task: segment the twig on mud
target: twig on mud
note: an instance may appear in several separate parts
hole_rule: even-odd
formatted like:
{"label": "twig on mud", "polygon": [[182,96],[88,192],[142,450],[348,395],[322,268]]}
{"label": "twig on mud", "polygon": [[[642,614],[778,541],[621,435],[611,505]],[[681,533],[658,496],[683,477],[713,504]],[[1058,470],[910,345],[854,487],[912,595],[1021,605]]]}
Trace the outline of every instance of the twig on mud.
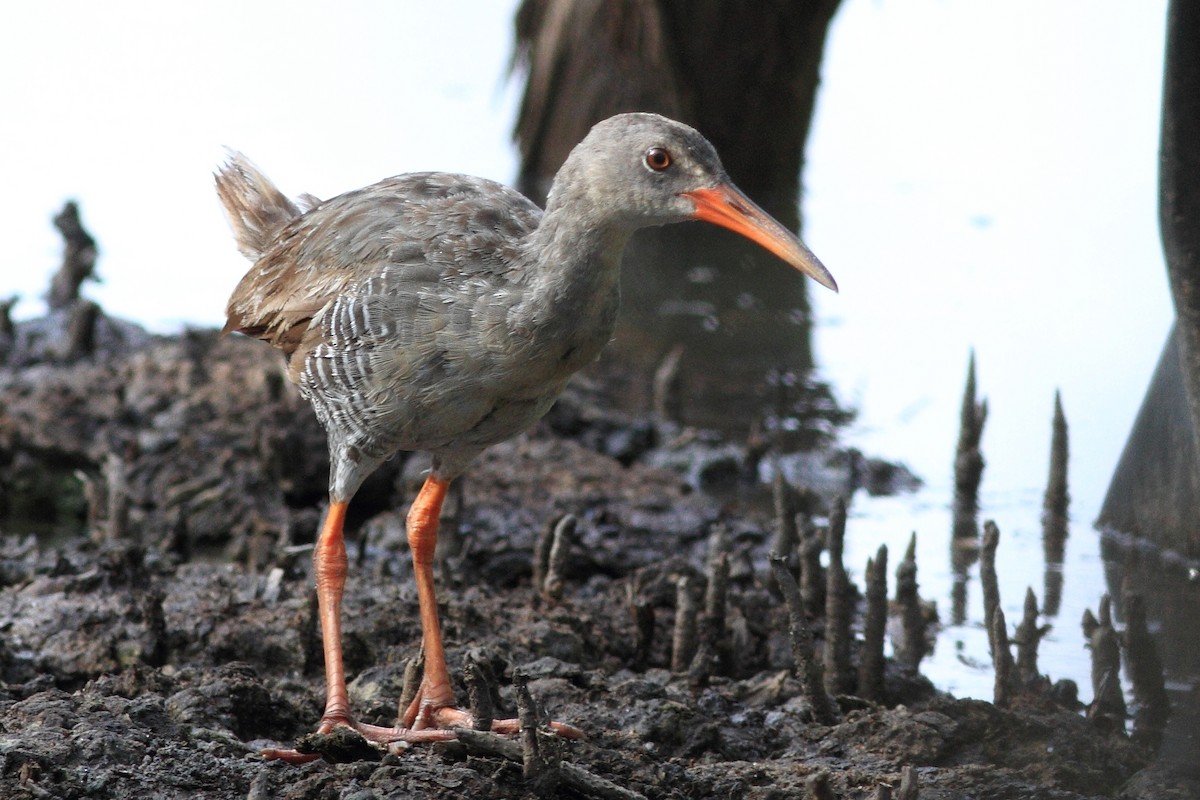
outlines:
{"label": "twig on mud", "polygon": [[887,617],[887,565],[888,553],[886,545],[881,545],[874,559],[868,559],[865,579],[866,587],[866,608],[863,626],[863,641],[860,657],[857,691],[858,696],[878,702],[884,700],[884,665],[883,648]]}
{"label": "twig on mud", "polygon": [[1049,474],[1043,502],[1043,539],[1048,549],[1054,542],[1061,551],[1063,541],[1067,538],[1069,497],[1067,473],[1069,452],[1068,435],[1068,428],[1061,400],[1061,394],[1057,389],[1055,394]]}
{"label": "twig on mud", "polygon": [[[779,554],[789,562],[791,562],[799,541],[796,513],[797,502],[794,488],[788,483],[781,470],[777,470],[772,485],[774,508],[773,526],[774,531],[769,551]],[[778,587],[772,573],[767,580],[768,587],[773,589]]]}
{"label": "twig on mud", "polygon": [[1127,713],[1127,708],[1119,679],[1120,661],[1120,651],[1119,638],[1112,624],[1111,601],[1109,595],[1104,595],[1099,604],[1099,620],[1087,609],[1084,614],[1082,625],[1092,651],[1092,667],[1091,676],[1094,699],[1087,709],[1087,716],[1098,729],[1108,732],[1123,732]]}
{"label": "twig on mud", "polygon": [[677,579],[676,586],[676,610],[674,631],[672,641],[672,651],[671,670],[677,673],[688,670],[696,653],[698,640],[697,631],[697,620],[698,612],[695,594],[692,588],[692,580],[685,574]]}
{"label": "twig on mud", "polygon": [[[732,658],[729,639],[725,634],[730,577],[729,546],[728,532],[724,524],[719,523],[714,526],[709,538],[709,552],[707,564],[707,581],[704,600],[704,624],[701,639],[701,653],[708,648],[710,658],[703,663],[707,664],[714,659],[719,670],[724,674],[730,673]],[[692,669],[688,669],[691,681]],[[703,675],[705,682],[708,676]]]}
{"label": "twig on mud", "polygon": [[528,675],[522,671],[518,670],[513,673],[513,681],[516,697],[517,712],[520,723],[520,741],[524,776],[528,780],[538,779],[550,766],[541,754],[538,739],[538,712],[528,688]]}
{"label": "twig on mud", "polygon": [[989,650],[994,660],[995,654],[990,633],[993,629],[994,616],[1000,604],[999,587],[995,564],[995,558],[1000,536],[999,530],[994,521],[990,520],[985,522],[980,557],[980,579],[984,608],[984,619],[985,631],[989,631]]}
{"label": "twig on mud", "polygon": [[898,662],[914,672],[918,672],[921,661],[925,654],[926,642],[925,618],[918,589],[916,554],[916,534],[914,531],[904,556],[897,568],[895,601],[901,610],[902,634],[901,640],[897,645],[895,655]]}
{"label": "twig on mud", "polygon": [[1069,451],[1067,423],[1063,412],[1060,393],[1056,390],[1054,415],[1052,423],[1052,437],[1049,475],[1043,505],[1043,534],[1042,538],[1045,567],[1044,572],[1043,613],[1048,617],[1055,617],[1060,610],[1064,578],[1063,565],[1065,554],[1065,544],[1069,529],[1069,498],[1067,472]]}
{"label": "twig on mud", "polygon": [[552,519],[541,531],[535,543],[533,555],[532,574],[532,584],[535,590],[540,593],[544,584],[549,567],[550,553],[553,546],[555,531],[560,521],[568,515]]}
{"label": "twig on mud", "polygon": [[813,710],[814,717],[818,723],[826,725],[836,724],[839,718],[834,706],[825,690],[821,667],[815,656],[812,633],[807,621],[803,597],[794,579],[788,570],[785,559],[772,551],[769,558],[777,584],[784,596],[789,620],[788,630],[796,673]]}
{"label": "twig on mud", "polygon": [[826,620],[824,658],[824,678],[826,690],[834,696],[851,691],[852,600],[849,580],[842,561],[846,521],[846,506],[844,498],[837,498],[830,513],[828,539],[829,561],[827,571],[826,600],[825,604]]}
{"label": "twig on mud", "polygon": [[64,240],[63,263],[52,278],[50,288],[46,298],[50,310],[66,309],[78,300],[80,287],[85,280],[95,277],[94,272],[97,255],[96,241],[81,223],[78,205],[73,201],[67,201],[61,211],[52,220]]}
{"label": "twig on mud", "polygon": [[994,683],[994,705],[1000,708],[1010,707],[1015,678],[1013,657],[1011,653],[1005,617],[1002,609],[996,608],[993,613],[989,639],[991,644],[995,676]]}
{"label": "twig on mud", "polygon": [[[561,762],[553,767],[563,785],[582,794],[607,800],[646,800],[644,795],[616,784],[569,762]],[[463,728],[455,728],[455,735],[473,754],[502,758],[519,763],[523,760],[522,746],[512,739],[490,733]]]}
{"label": "twig on mud", "polygon": [[696,690],[704,688],[708,685],[710,677],[716,668],[718,659],[713,647],[708,641],[702,641],[692,659],[687,671],[687,680],[689,688]]}
{"label": "twig on mud", "polygon": [[980,443],[988,413],[987,399],[976,402],[976,377],[975,356],[972,350],[970,357],[960,416],[960,433],[956,451],[954,466],[955,485],[953,507],[952,535],[954,539],[973,538],[977,536],[978,491],[985,464],[980,447]]}
{"label": "twig on mud", "polygon": [[401,693],[398,702],[398,718],[403,719],[408,708],[418,692],[423,675],[424,663],[424,648],[422,644],[416,655],[406,660]]}
{"label": "twig on mud", "polygon": [[807,606],[815,609],[823,607],[825,603],[825,571],[821,563],[821,555],[825,548],[824,538],[807,515],[799,515],[797,524],[800,535],[799,551],[800,575],[799,589]]}
{"label": "twig on mud", "polygon": [[1017,627],[1013,638],[1017,646],[1016,666],[1019,679],[1025,685],[1031,685],[1041,677],[1038,666],[1038,647],[1042,638],[1051,630],[1051,625],[1037,626],[1038,613],[1037,598],[1031,587],[1027,587],[1027,592],[1024,604],[1022,621]]}
{"label": "twig on mud", "polygon": [[574,542],[577,520],[573,514],[565,514],[554,526],[547,560],[544,581],[537,586],[545,598],[556,600],[561,598],[572,546]]}
{"label": "twig on mud", "polygon": [[[469,706],[473,720],[473,726],[475,730],[484,731],[490,731],[494,717],[494,708],[492,703],[491,688],[479,660],[473,653],[469,653],[464,668],[464,679],[468,690]],[[407,666],[406,668],[406,687],[407,685]]]}

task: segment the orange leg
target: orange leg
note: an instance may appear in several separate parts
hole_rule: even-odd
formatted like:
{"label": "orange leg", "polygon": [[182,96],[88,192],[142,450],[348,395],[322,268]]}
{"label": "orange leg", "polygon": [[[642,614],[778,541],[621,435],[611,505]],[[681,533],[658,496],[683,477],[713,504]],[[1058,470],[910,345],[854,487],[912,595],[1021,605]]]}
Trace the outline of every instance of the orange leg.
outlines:
{"label": "orange leg", "polygon": [[319,725],[319,731],[326,732],[338,724],[352,725],[342,654],[341,605],[346,578],[348,562],[343,535],[343,528],[348,502],[335,500],[330,506],[314,551],[314,573],[317,591],[319,620],[322,636],[326,681],[326,706]]}
{"label": "orange leg", "polygon": [[[332,501],[326,514],[314,551],[313,561],[318,603],[318,615],[322,637],[326,682],[326,705],[318,727],[318,733],[327,733],[338,725],[355,726],[349,712],[349,702],[341,646],[341,605],[348,565],[343,530],[348,501]],[[264,757],[298,763],[314,760],[318,755],[300,753],[294,750],[268,749],[263,752]]]}
{"label": "orange leg", "polygon": [[[455,738],[453,727],[470,727],[474,721],[469,713],[456,707],[447,668],[434,587],[433,566],[440,512],[450,481],[430,475],[414,502],[406,520],[417,588],[425,659],[424,675],[419,691],[404,715],[402,727],[388,728],[356,722],[350,713],[341,646],[341,603],[347,571],[347,559],[343,536],[343,525],[348,502],[331,502],[314,553],[314,565],[325,662],[326,686],[326,704],[317,733],[327,733],[340,725],[352,727],[370,741],[381,743],[438,741]],[[313,760],[321,756],[292,750],[271,749],[263,751],[263,756],[298,763]],[[519,720],[495,720],[491,730],[504,733],[519,732]],[[560,736],[579,739],[583,733],[567,724],[552,722],[551,726]]]}
{"label": "orange leg", "polygon": [[405,715],[404,725],[411,728],[442,727],[435,723],[430,715],[434,710],[454,707],[454,698],[447,669],[438,613],[433,572],[433,563],[439,527],[440,513],[450,482],[430,475],[424,483],[407,516],[407,532],[414,568],[414,575],[417,586],[424,652],[424,675],[418,695]]}
{"label": "orange leg", "polygon": [[[433,567],[440,513],[450,482],[431,475],[426,481],[411,508],[407,520],[408,537],[413,560],[419,600],[425,662],[424,675],[420,689],[404,715],[403,724],[405,728],[432,735],[440,728],[449,734],[453,727],[471,727],[474,721],[470,713],[456,707],[446,664],[434,586]],[[504,733],[517,733],[520,729],[519,719],[493,720],[492,731]],[[565,738],[582,738],[582,732],[572,726],[557,722],[550,722],[551,729]]]}

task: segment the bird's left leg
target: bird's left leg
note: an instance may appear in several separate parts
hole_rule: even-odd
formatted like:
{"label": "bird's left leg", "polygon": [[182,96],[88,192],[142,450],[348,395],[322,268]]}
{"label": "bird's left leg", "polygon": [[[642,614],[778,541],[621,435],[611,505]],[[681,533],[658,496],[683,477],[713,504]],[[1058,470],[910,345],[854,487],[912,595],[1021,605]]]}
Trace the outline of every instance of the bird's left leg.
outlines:
{"label": "bird's left leg", "polygon": [[[451,481],[430,475],[412,505],[407,519],[408,535],[417,586],[423,635],[424,659],[424,676],[419,690],[403,716],[403,728],[432,735],[437,728],[447,732],[454,727],[471,727],[474,721],[470,713],[457,707],[450,682],[438,615],[433,573],[433,565],[441,508]],[[518,719],[494,720],[491,730],[506,733],[517,733],[520,727]],[[582,738],[582,731],[563,723],[551,722],[551,728],[561,735],[570,738]]]}

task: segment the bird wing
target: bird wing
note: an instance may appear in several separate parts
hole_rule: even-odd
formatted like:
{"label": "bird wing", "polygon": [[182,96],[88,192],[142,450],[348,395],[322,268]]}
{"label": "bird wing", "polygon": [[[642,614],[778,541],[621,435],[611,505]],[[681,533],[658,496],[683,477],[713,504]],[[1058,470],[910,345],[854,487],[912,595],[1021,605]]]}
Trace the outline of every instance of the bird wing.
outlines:
{"label": "bird wing", "polygon": [[394,177],[319,204],[284,226],[236,288],[228,304],[225,331],[237,331],[265,340],[291,356],[308,338],[310,350],[322,336],[320,327],[311,323],[340,296],[353,293],[357,287],[389,270],[395,277],[388,282],[389,292],[416,292],[422,287],[486,274],[503,274],[520,261],[516,250],[522,237],[536,226],[542,211],[524,196],[497,183],[478,178],[440,173],[416,173]]}

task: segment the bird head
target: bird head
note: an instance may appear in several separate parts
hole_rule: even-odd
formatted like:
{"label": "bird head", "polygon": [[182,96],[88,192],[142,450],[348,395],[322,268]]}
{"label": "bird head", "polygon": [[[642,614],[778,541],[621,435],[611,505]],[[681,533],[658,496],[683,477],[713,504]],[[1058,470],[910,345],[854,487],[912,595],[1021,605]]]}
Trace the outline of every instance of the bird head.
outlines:
{"label": "bird head", "polygon": [[[662,116],[645,113],[619,114],[595,125],[570,156],[563,170],[576,173],[573,181],[555,181],[556,188],[566,184],[586,193],[593,208],[603,209],[605,215],[634,229],[695,219],[725,227],[753,241],[829,289],[837,290],[835,279],[799,238],[755,204],[730,181],[712,144],[693,128]],[[549,203],[555,202],[553,189]]]}

